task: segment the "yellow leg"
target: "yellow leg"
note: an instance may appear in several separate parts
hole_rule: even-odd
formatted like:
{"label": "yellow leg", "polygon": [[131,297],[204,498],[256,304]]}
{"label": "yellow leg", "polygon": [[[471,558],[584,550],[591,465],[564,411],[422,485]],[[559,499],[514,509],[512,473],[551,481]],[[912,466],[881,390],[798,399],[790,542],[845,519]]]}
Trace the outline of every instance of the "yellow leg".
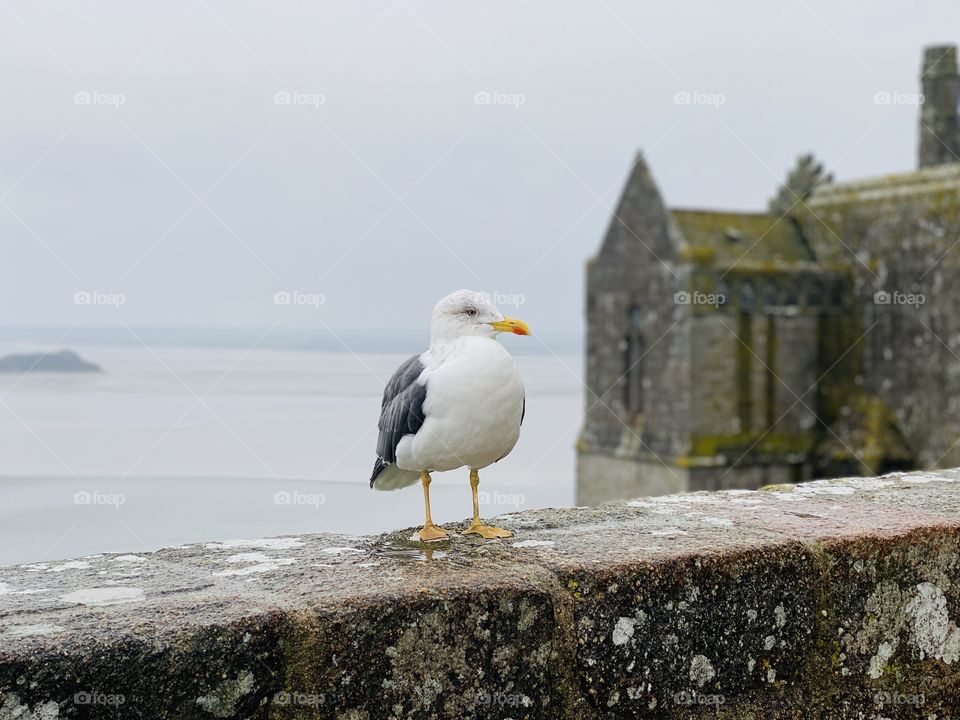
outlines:
{"label": "yellow leg", "polygon": [[431,480],[429,473],[425,470],[421,472],[421,481],[423,489],[425,506],[425,525],[419,532],[419,537],[421,541],[431,541],[444,539],[448,537],[448,533],[442,528],[433,524],[431,517],[429,493],[429,487]]}
{"label": "yellow leg", "polygon": [[478,470],[471,468],[470,473],[470,481],[473,499],[473,519],[470,527],[460,534],[478,534],[482,537],[488,539],[512,537],[513,533],[503,529],[485,525],[481,522],[479,514],[478,491],[479,479]]}

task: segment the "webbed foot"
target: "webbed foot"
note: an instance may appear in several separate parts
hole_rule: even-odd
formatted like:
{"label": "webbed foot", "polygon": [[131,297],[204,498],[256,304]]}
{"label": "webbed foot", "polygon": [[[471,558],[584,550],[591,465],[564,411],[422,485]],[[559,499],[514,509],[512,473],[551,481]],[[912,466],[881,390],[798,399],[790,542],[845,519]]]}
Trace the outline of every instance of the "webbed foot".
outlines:
{"label": "webbed foot", "polygon": [[441,540],[448,538],[448,534],[445,529],[431,523],[424,526],[419,532],[420,541],[425,542]]}
{"label": "webbed foot", "polygon": [[470,527],[460,533],[462,535],[473,534],[477,534],[486,539],[505,538],[512,537],[513,533],[507,530],[482,524],[475,521]]}

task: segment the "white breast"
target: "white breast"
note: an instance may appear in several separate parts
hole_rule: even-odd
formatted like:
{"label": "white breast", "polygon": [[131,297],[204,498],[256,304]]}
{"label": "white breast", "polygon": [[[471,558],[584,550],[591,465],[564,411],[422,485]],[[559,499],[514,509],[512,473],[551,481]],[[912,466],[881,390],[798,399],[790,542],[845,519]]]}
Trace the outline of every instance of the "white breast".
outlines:
{"label": "white breast", "polygon": [[424,404],[425,422],[416,435],[403,438],[397,447],[397,465],[403,469],[444,471],[466,466],[479,469],[491,464],[511,451],[518,439],[524,399],[523,382],[508,351],[496,340],[480,337],[468,337],[460,340],[439,359],[429,352],[420,357],[427,369],[427,397]]}

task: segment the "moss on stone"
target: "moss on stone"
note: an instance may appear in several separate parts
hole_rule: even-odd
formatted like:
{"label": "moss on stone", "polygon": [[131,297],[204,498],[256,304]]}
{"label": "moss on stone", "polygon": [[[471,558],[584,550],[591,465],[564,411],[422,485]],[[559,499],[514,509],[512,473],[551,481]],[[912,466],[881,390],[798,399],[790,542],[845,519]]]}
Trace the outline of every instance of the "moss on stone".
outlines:
{"label": "moss on stone", "polygon": [[743,432],[739,433],[710,435],[700,434],[693,436],[690,455],[712,457],[726,453],[744,452],[748,450],[755,455],[771,455],[781,457],[789,454],[810,452],[813,448],[816,439],[814,434],[809,432],[786,433],[766,432]]}

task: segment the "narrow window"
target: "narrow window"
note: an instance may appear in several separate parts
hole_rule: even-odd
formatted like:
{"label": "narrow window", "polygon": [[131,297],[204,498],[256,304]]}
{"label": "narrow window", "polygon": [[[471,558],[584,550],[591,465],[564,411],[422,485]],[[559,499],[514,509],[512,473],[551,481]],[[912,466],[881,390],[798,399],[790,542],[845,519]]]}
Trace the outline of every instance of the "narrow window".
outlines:
{"label": "narrow window", "polygon": [[644,412],[644,390],[643,386],[645,345],[640,328],[642,320],[642,314],[638,308],[632,308],[629,313],[629,327],[624,346],[623,397],[623,404],[629,417],[633,417]]}
{"label": "narrow window", "polygon": [[752,428],[751,416],[752,394],[752,315],[748,312],[741,312],[738,321],[737,363],[736,368],[737,378],[737,408],[741,433],[749,433]]}
{"label": "narrow window", "polygon": [[645,348],[642,337],[636,332],[631,332],[626,339],[626,347],[624,361],[624,405],[628,414],[632,416],[642,413],[644,409],[644,399],[643,378],[644,374],[643,361]]}
{"label": "narrow window", "polygon": [[776,317],[768,314],[767,319],[766,353],[765,363],[766,367],[765,410],[766,431],[771,431],[776,421],[776,393],[778,380],[775,373],[776,363]]}

